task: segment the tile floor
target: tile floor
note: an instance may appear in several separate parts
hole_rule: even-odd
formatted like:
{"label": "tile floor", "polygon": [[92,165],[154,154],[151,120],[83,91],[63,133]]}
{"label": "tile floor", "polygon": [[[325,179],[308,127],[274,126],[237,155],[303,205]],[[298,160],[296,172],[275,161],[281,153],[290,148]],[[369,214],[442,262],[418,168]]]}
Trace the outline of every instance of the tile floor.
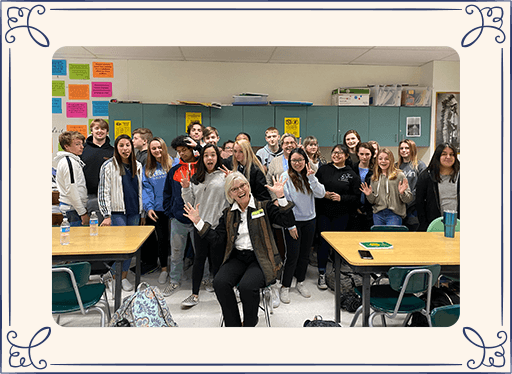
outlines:
{"label": "tile floor", "polygon": [[[295,278],[290,291],[290,304],[281,304],[274,311],[270,318],[272,327],[302,327],[305,320],[313,319],[315,315],[320,315],[325,320],[334,320],[334,293],[331,289],[319,290],[316,285],[318,274],[316,267],[309,266],[306,278],[304,283],[312,294],[311,298],[305,298],[300,295],[295,288]],[[202,286],[199,294],[200,300],[199,304],[191,308],[181,309],[181,302],[191,294],[191,268],[185,272],[181,287],[173,294],[165,299],[175,322],[181,327],[219,327],[221,320],[220,307],[213,292],[207,292]],[[60,325],[66,327],[96,327],[100,325],[100,319],[98,314],[93,311],[85,317],[79,313],[65,314],[60,317]],[[159,271],[142,277],[141,280],[153,286],[157,286],[163,291],[165,286],[158,283]],[[342,310],[341,317],[341,326],[349,327],[354,314]],[[266,327],[265,318],[262,310],[260,310],[258,327]],[[388,320],[388,326],[398,325],[404,320],[400,318],[396,321]],[[113,310],[113,301],[111,293],[107,292],[112,312]],[[134,274],[130,272],[127,278],[133,282]],[[92,276],[90,281],[99,281],[99,276]],[[123,291],[122,298],[128,296],[132,293]],[[356,326],[362,326],[360,318]],[[331,264],[327,265],[329,272]]]}

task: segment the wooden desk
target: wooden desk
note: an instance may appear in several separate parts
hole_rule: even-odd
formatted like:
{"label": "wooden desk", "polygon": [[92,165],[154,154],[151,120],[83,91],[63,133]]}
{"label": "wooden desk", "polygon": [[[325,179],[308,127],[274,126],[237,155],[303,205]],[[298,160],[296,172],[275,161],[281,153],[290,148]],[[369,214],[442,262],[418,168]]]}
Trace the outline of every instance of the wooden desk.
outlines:
{"label": "wooden desk", "polygon": [[121,285],[122,261],[136,256],[136,269],[135,290],[140,282],[140,253],[139,249],[152,232],[155,226],[99,226],[98,236],[90,236],[89,232],[89,227],[71,227],[69,245],[60,245],[60,227],[52,227],[52,260],[75,261],[116,261],[115,276],[115,297],[114,310],[118,309],[121,303]]}
{"label": "wooden desk", "polygon": [[[394,266],[415,266],[439,264],[443,273],[453,273],[459,271],[460,259],[460,232],[455,233],[455,238],[445,238],[443,232],[321,232],[322,236],[336,252],[335,259],[335,314],[336,322],[340,322],[340,256],[344,258],[352,269],[363,276],[362,296],[363,308],[363,326],[368,326],[368,320],[370,312],[370,273],[384,273]],[[381,249],[371,250],[373,260],[361,259],[358,251],[363,249],[358,242],[385,241],[391,243],[394,248],[389,250]]]}

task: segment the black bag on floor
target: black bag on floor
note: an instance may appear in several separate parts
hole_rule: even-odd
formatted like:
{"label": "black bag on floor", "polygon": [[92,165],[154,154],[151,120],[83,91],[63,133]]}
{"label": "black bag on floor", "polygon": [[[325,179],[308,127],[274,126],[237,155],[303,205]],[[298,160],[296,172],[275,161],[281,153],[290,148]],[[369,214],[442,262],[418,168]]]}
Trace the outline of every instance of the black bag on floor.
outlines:
{"label": "black bag on floor", "polygon": [[[360,274],[351,272],[340,272],[340,296],[341,308],[351,313],[355,312],[359,307],[362,303],[361,297],[355,293],[354,288],[362,285],[362,277]],[[335,285],[335,281],[334,270],[332,272],[326,275],[326,283],[331,290],[334,290]]]}
{"label": "black bag on floor", "polygon": [[307,320],[304,322],[303,327],[341,327],[339,324],[333,321],[327,320],[323,320],[321,316],[317,315],[316,315],[313,320]]}
{"label": "black bag on floor", "polygon": [[[460,304],[460,298],[458,294],[452,290],[446,287],[442,286],[443,287],[433,287],[432,286],[430,312],[435,308],[442,306]],[[428,322],[427,317],[419,312],[414,312],[407,326],[410,327],[428,327]],[[427,297],[426,293],[420,297],[426,302]]]}

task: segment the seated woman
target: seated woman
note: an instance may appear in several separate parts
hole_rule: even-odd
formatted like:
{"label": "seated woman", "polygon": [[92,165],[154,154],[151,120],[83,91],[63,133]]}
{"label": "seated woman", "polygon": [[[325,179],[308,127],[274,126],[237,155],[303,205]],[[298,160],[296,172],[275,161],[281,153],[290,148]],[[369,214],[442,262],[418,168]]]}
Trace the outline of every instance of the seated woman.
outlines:
{"label": "seated woman", "polygon": [[[200,237],[204,238],[210,242],[216,242],[225,248],[223,262],[214,280],[213,286],[222,310],[226,327],[255,327],[258,322],[258,309],[260,298],[259,289],[274,282],[282,265],[281,259],[273,237],[271,225],[275,223],[284,227],[291,227],[295,225],[295,221],[292,209],[294,204],[285,200],[283,190],[284,182],[282,178],[273,178],[273,186],[265,186],[278,197],[279,207],[269,201],[258,201],[252,196],[249,181],[239,172],[233,172],[226,177],[225,190],[226,197],[231,206],[224,211],[217,227],[213,230],[209,222],[204,222],[199,215],[198,207],[193,207],[189,202],[184,206],[185,214],[194,224]],[[242,324],[234,289],[238,285],[244,315]]]}

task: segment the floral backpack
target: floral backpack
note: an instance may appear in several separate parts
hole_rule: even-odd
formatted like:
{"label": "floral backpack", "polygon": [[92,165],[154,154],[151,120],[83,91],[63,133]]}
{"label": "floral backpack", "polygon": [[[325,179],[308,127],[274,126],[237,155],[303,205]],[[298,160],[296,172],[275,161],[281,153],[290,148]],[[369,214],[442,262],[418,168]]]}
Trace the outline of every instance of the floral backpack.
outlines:
{"label": "floral backpack", "polygon": [[[120,307],[114,314],[108,325],[110,327],[179,327],[172,318],[168,307],[159,288],[150,286],[143,281],[138,287],[136,292],[132,295],[124,299],[123,303]],[[145,289],[141,289],[144,285]]]}

